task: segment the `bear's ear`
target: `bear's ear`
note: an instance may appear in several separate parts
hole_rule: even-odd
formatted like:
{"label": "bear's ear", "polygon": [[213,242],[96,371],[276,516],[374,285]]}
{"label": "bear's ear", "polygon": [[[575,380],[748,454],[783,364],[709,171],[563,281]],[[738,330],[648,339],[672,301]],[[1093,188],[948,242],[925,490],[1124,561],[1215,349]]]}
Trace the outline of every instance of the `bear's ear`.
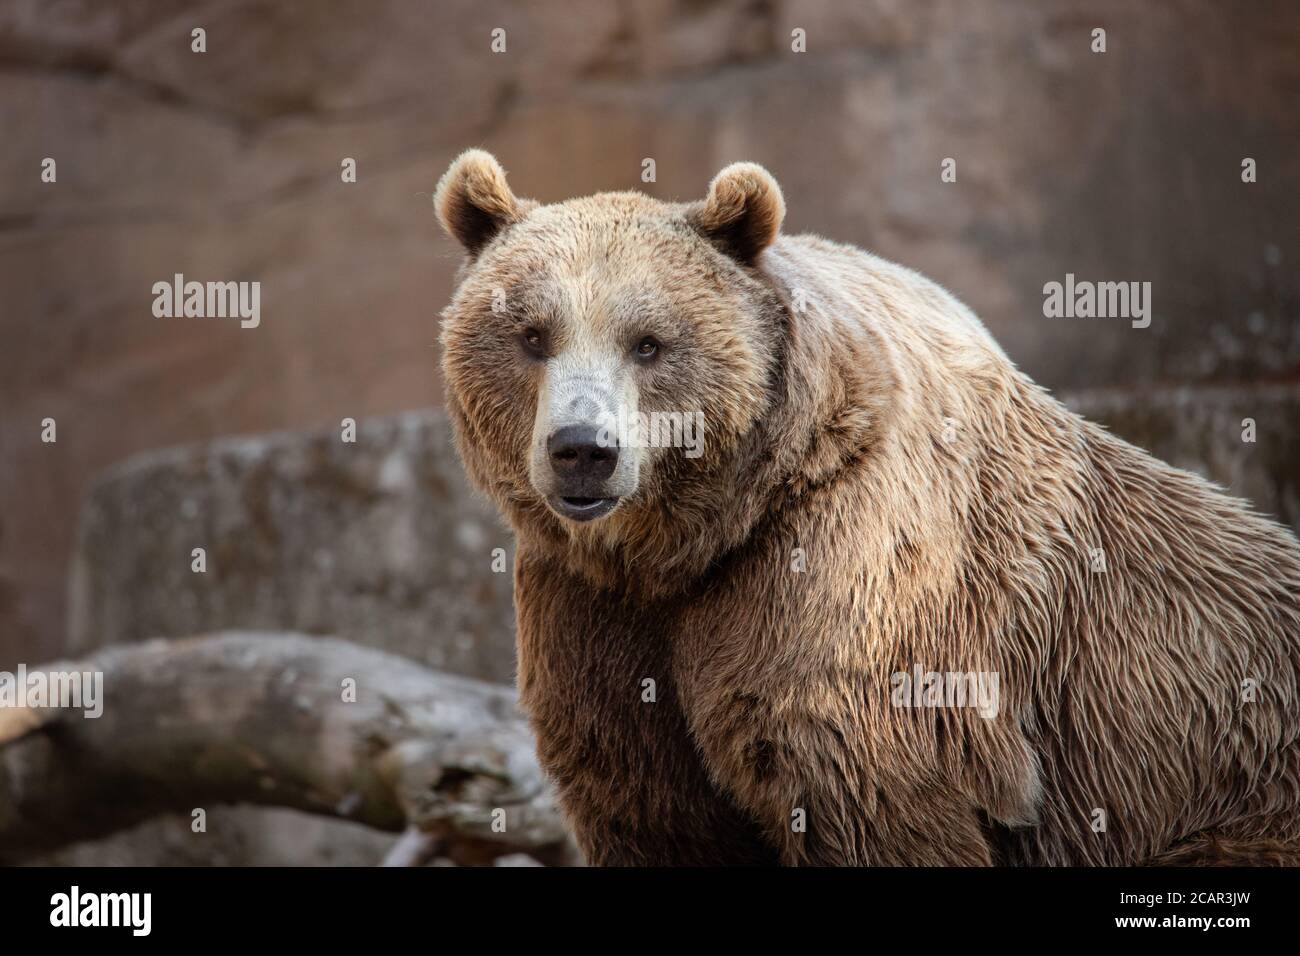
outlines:
{"label": "bear's ear", "polygon": [[470,255],[474,256],[502,229],[522,219],[534,203],[517,200],[507,184],[505,171],[491,154],[482,150],[472,149],[464,152],[452,163],[437,185],[433,200],[437,217],[448,234],[461,243]]}
{"label": "bear's ear", "polygon": [[752,264],[760,253],[774,241],[784,218],[785,206],[781,189],[773,177],[762,167],[753,163],[734,163],[721,170],[710,184],[706,200],[691,207],[688,217],[694,228],[726,253],[746,265]]}

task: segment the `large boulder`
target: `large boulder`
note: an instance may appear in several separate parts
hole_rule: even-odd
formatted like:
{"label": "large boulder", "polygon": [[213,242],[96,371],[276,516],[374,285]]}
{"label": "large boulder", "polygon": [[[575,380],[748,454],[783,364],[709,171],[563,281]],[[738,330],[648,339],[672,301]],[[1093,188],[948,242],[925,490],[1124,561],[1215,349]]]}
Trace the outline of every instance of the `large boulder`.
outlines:
{"label": "large boulder", "polygon": [[[136,456],[96,480],[84,503],[72,573],[69,653],[76,654],[106,644],[227,629],[292,630],[333,635],[401,654],[438,669],[504,683],[513,681],[512,538],[487,503],[469,490],[453,450],[446,416],[430,410],[361,423],[354,442],[344,442],[342,428],[227,439]],[[206,571],[195,572],[193,551],[203,548]]]}

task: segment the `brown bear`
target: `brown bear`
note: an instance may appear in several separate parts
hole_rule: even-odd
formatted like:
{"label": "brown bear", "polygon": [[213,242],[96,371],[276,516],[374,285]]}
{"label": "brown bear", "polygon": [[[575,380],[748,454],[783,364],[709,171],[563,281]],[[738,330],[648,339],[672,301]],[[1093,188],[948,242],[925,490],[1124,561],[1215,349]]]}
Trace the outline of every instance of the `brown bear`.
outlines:
{"label": "brown bear", "polygon": [[856,249],[812,236],[780,236],[785,203],[778,185],[761,166],[736,163],[717,175],[703,201],[675,205],[626,192],[543,205],[514,197],[494,157],[470,150],[450,166],[433,198],[440,222],[469,252],[441,332],[448,408],[470,479],[496,502],[517,534],[518,686],[547,769],[583,852],[593,864],[1110,864],[1300,861],[1300,549],[1293,535],[1194,475],[1167,466],[1067,410],[1016,369],[970,311],[932,281]]}

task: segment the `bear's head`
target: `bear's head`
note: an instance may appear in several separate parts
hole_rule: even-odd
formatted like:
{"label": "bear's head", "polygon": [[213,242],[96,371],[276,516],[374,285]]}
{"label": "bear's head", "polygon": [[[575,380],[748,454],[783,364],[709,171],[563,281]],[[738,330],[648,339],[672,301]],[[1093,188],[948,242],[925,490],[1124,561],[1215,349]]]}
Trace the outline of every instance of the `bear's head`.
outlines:
{"label": "bear's head", "polygon": [[457,445],[473,481],[494,499],[526,543],[551,548],[596,581],[630,580],[648,573],[701,568],[726,542],[718,537],[748,524],[733,515],[762,454],[756,433],[777,395],[788,310],[754,264],[777,235],[785,211],[780,188],[764,168],[740,163],[721,170],[702,201],[675,205],[630,192],[597,195],[546,206],[515,197],[494,157],[473,149],[452,163],[433,197],[439,221],[468,253],[453,299],[443,314],[443,369]]}

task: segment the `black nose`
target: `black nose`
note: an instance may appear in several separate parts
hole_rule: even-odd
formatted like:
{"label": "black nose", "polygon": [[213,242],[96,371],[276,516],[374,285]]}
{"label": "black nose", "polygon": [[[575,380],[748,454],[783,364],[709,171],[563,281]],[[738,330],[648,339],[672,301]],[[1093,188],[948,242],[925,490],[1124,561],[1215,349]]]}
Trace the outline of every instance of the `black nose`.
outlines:
{"label": "black nose", "polygon": [[603,481],[612,474],[617,464],[618,448],[616,444],[603,444],[598,440],[600,433],[594,425],[568,425],[557,430],[548,438],[547,448],[553,470],[561,478]]}

